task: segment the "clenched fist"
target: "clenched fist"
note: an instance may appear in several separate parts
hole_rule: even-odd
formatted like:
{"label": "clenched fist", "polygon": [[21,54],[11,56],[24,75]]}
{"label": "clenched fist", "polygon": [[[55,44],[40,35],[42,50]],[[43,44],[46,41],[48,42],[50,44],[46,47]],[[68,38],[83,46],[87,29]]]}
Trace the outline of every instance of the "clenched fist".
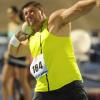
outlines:
{"label": "clenched fist", "polygon": [[27,35],[21,31],[20,31],[16,33],[15,36],[20,42],[25,41],[27,39],[28,39],[29,36]]}
{"label": "clenched fist", "polygon": [[28,39],[29,36],[34,33],[33,30],[34,29],[30,26],[29,26],[27,22],[24,22],[22,25],[21,30],[15,34],[16,37],[20,42],[25,40]]}

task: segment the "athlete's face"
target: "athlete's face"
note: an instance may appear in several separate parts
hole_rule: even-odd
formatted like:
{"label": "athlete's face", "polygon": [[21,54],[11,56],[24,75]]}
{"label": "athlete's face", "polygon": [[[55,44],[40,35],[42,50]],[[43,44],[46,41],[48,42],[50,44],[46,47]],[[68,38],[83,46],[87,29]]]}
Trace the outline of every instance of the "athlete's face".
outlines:
{"label": "athlete's face", "polygon": [[25,8],[24,9],[23,11],[25,19],[28,23],[28,24],[32,26],[33,25],[35,25],[39,23],[43,20],[43,15],[41,11],[42,10],[38,10],[40,9],[34,7],[31,5]]}

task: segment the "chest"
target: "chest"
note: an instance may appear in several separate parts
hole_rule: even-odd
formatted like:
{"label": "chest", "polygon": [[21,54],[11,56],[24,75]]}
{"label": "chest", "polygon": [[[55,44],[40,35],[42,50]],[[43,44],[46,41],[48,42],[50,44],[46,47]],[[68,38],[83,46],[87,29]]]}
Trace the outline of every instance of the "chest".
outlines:
{"label": "chest", "polygon": [[42,52],[43,46],[45,42],[48,37],[48,33],[45,29],[43,32],[38,32],[33,36],[30,38],[29,43],[30,50],[33,56],[36,56]]}

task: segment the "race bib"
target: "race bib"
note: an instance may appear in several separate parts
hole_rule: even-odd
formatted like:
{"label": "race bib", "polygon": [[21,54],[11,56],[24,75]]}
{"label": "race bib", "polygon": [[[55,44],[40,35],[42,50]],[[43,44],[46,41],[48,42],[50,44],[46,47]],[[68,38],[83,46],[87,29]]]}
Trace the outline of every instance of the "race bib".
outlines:
{"label": "race bib", "polygon": [[48,71],[45,65],[44,61],[43,54],[38,55],[36,58],[34,58],[30,67],[30,71],[32,75],[36,78],[38,78],[46,74],[47,74]]}

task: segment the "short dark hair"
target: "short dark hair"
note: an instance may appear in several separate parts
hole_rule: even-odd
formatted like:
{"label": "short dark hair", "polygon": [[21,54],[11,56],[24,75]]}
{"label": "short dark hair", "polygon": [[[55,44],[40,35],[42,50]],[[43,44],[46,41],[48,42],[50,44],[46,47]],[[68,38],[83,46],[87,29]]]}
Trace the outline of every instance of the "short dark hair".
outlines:
{"label": "short dark hair", "polygon": [[31,5],[34,5],[32,6],[41,10],[41,11],[45,11],[44,10],[43,6],[38,2],[36,1],[31,1],[27,3],[22,7],[22,10],[27,7]]}
{"label": "short dark hair", "polygon": [[20,18],[24,20],[22,21],[25,21],[23,13],[23,9],[29,7],[27,6],[34,5],[32,6],[42,11],[43,12],[44,12],[44,8],[43,7],[39,2],[35,1],[29,1],[31,2],[27,2],[24,6],[23,4],[20,15]]}

